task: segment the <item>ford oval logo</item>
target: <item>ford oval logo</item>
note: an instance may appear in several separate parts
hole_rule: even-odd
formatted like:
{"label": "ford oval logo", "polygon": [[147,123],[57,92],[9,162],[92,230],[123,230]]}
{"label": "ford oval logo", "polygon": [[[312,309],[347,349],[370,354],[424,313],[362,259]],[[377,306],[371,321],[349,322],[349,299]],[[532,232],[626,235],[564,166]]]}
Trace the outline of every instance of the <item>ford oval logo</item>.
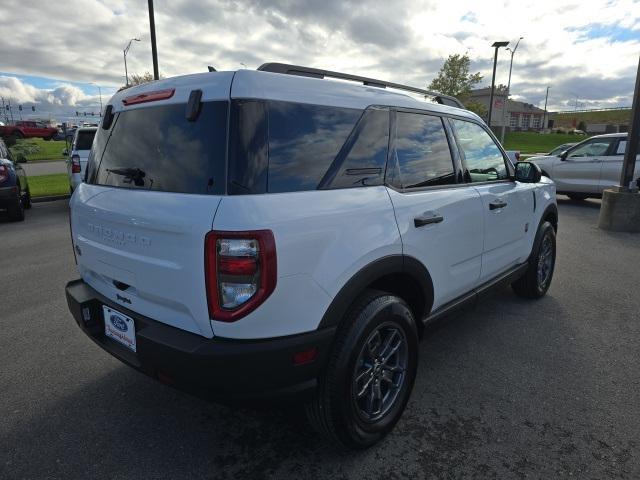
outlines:
{"label": "ford oval logo", "polygon": [[115,315],[111,315],[110,317],[110,321],[113,326],[118,330],[125,332],[129,329],[125,321],[121,318]]}

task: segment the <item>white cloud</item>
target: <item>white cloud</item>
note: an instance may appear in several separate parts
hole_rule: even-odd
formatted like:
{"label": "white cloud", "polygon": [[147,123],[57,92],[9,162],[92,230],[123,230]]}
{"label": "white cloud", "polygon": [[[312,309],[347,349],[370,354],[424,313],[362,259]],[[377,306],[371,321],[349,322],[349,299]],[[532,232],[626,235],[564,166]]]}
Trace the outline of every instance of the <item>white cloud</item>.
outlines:
{"label": "white cloud", "polygon": [[[422,86],[429,83],[448,54],[469,52],[475,69],[485,75],[485,85],[490,81],[494,41],[524,39],[514,59],[512,91],[536,105],[543,102],[546,86],[551,84],[549,108],[562,108],[577,95],[584,104],[595,105],[630,104],[640,45],[640,35],[628,35],[624,41],[616,41],[615,35],[588,37],[595,24],[634,33],[640,30],[640,2],[636,0],[611,0],[606,2],[562,1],[553,0],[486,2],[474,0],[439,1],[429,0],[366,1],[334,0],[313,1],[275,0],[155,0],[160,71],[167,76],[202,71],[210,64],[219,69],[237,69],[242,61],[251,69],[266,61],[281,61],[346,71]],[[71,0],[62,4],[29,0],[3,0],[2,14],[5,24],[18,25],[0,43],[1,69],[13,73],[45,76],[71,82],[94,82],[115,87],[124,83],[122,50],[130,38],[138,35],[142,41],[134,43],[127,58],[130,74],[152,71],[146,2],[117,0]],[[82,92],[67,84],[62,91],[46,91],[47,102],[73,105],[85,101]],[[496,82],[507,83],[509,53],[501,51]],[[24,98],[38,98],[28,85],[15,86]]]}

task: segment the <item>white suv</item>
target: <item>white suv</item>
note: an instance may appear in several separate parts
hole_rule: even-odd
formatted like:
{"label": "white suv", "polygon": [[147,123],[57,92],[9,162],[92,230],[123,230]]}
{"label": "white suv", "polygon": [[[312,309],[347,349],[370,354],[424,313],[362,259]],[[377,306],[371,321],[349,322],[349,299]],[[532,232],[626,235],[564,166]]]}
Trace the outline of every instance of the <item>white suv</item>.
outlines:
{"label": "white suv", "polygon": [[[79,327],[98,345],[127,364],[167,384],[214,399],[299,394],[306,402],[310,419],[325,434],[342,445],[354,448],[372,445],[391,430],[403,412],[413,386],[417,365],[418,339],[425,325],[476,299],[495,286],[510,283],[519,295],[538,298],[548,290],[554,270],[557,215],[554,186],[531,162],[513,165],[479,116],[458,107],[454,98],[376,80],[297,66],[267,64],[254,71],[204,73],[163,80],[119,92],[110,101],[92,150],[86,181],[77,188],[71,200],[72,241],[81,278],[66,285],[67,302]],[[421,94],[419,99],[385,87]],[[423,95],[432,95],[441,104],[424,101]]]}
{"label": "white suv", "polygon": [[[556,184],[558,193],[565,194],[573,200],[583,200],[589,197],[600,197],[605,189],[619,185],[628,135],[627,132],[594,136],[555,155],[548,155],[529,158],[529,161],[537,164],[541,168],[543,175],[553,179]],[[634,183],[640,184],[640,160],[636,164]]]}

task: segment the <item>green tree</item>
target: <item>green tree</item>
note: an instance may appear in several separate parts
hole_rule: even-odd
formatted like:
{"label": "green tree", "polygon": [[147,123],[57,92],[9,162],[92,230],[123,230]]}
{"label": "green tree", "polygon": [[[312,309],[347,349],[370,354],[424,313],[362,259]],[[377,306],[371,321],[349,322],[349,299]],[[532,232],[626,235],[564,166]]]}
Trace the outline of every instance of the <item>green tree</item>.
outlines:
{"label": "green tree", "polygon": [[464,103],[468,100],[471,89],[481,81],[483,77],[479,72],[471,74],[469,71],[470,67],[470,60],[467,54],[462,55],[458,54],[448,56],[434,80],[428,85],[428,89],[456,97]]}
{"label": "green tree", "polygon": [[488,114],[488,110],[486,106],[478,102],[467,100],[464,104],[467,109],[475,113],[482,118],[486,119]]}
{"label": "green tree", "polygon": [[[120,91],[133,86],[140,85],[146,83],[153,82],[154,80],[153,76],[150,72],[146,71],[143,75],[133,73],[129,77],[129,86],[123,86],[117,91]],[[165,77],[160,73],[160,80]]]}
{"label": "green tree", "polygon": [[130,86],[134,86],[154,81],[153,75],[150,72],[146,71],[145,73],[141,75],[137,74],[132,74],[130,77],[129,82]]}

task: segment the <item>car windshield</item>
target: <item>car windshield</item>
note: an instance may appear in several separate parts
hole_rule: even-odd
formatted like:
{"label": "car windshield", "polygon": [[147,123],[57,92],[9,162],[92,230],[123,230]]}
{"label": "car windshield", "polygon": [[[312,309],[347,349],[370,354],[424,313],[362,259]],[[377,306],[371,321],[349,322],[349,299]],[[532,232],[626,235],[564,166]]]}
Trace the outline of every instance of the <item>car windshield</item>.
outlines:
{"label": "car windshield", "polygon": [[574,143],[566,143],[568,144],[563,144],[555,148],[547,154],[551,156],[558,155],[559,155],[570,147],[576,144]]}

